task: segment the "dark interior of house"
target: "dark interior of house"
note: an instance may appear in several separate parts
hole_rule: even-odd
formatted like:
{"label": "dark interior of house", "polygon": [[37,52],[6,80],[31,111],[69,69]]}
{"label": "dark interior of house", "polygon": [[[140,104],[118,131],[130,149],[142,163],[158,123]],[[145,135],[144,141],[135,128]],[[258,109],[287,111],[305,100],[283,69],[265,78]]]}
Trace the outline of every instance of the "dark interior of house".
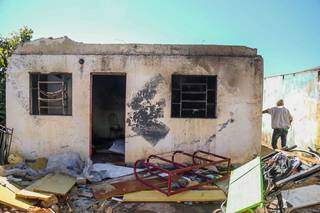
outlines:
{"label": "dark interior of house", "polygon": [[124,162],[124,155],[125,149],[124,145],[125,129],[125,102],[126,80],[125,75],[93,75],[92,94],[92,159],[96,162]]}

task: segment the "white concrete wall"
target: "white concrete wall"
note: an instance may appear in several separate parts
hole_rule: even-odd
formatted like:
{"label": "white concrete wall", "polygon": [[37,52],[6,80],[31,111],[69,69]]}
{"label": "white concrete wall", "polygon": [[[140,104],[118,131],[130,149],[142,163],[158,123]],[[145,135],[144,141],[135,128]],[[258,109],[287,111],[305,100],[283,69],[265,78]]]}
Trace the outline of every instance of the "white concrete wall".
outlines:
{"label": "white concrete wall", "polygon": [[[284,99],[285,107],[289,109],[293,117],[293,122],[288,134],[288,146],[297,145],[301,148],[305,149],[309,146],[317,149],[318,139],[318,123],[319,119],[318,114],[318,105],[319,89],[318,74],[317,70],[308,71],[281,76],[269,77],[264,80],[264,90],[263,105],[264,109],[275,106],[278,99]],[[263,124],[262,126],[263,130],[262,143],[271,144],[272,129],[271,128],[271,117],[267,114],[263,116]]]}
{"label": "white concrete wall", "polygon": [[[127,102],[126,115],[126,120],[134,110],[129,106],[131,102],[143,88],[155,78],[159,80],[156,86],[156,93],[150,102],[155,103],[160,100],[164,100],[163,117],[156,118],[168,128],[167,135],[154,143],[150,143],[141,135],[137,134],[127,122],[126,127],[126,162],[132,162],[153,153],[162,153],[177,150],[193,151],[200,149],[231,157],[234,162],[241,162],[249,159],[260,152],[263,65],[260,57],[201,56],[167,55],[78,55],[43,55],[33,54],[27,55],[17,54],[12,56],[8,71],[7,88],[7,125],[14,128],[13,144],[12,151],[17,151],[29,157],[47,156],[51,154],[69,150],[80,152],[84,158],[89,156],[90,118],[90,74],[94,72],[115,73],[126,73],[127,79],[126,98]],[[214,75],[218,75],[217,98],[217,119],[193,119],[171,118],[171,74]],[[29,72],[40,72],[44,73],[57,72],[65,72],[72,73],[73,98],[72,103],[72,116],[38,116],[29,114]],[[81,57],[86,61],[82,68],[78,62]]]}

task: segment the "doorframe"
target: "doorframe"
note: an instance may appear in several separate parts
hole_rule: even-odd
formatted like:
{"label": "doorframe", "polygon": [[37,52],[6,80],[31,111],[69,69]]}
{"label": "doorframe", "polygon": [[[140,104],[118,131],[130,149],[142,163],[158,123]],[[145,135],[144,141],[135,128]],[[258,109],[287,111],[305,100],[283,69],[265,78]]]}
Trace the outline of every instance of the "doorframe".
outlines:
{"label": "doorframe", "polygon": [[[92,117],[93,111],[92,103],[93,95],[93,76],[99,76],[97,75],[108,76],[124,76],[125,80],[125,105],[126,106],[127,87],[127,74],[124,72],[91,72],[90,75],[90,86],[89,97],[90,95],[89,102],[89,148],[89,157],[91,160],[93,151],[92,148],[92,133],[93,127],[92,123],[93,119]],[[125,106],[124,108],[124,121],[126,121],[126,108]],[[124,136],[126,135],[125,133],[126,128],[124,126]],[[124,137],[124,144],[126,141],[126,137]]]}

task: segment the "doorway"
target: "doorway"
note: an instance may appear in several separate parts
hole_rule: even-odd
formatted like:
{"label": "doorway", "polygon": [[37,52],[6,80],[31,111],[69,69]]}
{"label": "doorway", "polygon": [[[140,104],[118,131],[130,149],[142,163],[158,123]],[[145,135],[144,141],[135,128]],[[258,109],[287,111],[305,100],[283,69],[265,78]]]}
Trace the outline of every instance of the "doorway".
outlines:
{"label": "doorway", "polygon": [[94,74],[92,77],[92,98],[91,102],[92,118],[91,146],[92,160],[95,162],[105,162],[122,163],[124,162],[125,146],[125,106],[126,84],[126,75],[108,75]]}

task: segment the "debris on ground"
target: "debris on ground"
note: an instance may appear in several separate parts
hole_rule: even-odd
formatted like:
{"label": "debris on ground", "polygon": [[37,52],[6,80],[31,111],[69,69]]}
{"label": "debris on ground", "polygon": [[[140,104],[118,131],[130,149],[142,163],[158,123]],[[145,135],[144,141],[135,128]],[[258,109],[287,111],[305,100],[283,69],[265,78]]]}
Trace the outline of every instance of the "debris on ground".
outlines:
{"label": "debris on ground", "polygon": [[120,166],[117,166],[110,163],[97,163],[92,165],[90,169],[90,176],[88,179],[93,182],[97,182],[107,178],[115,178],[131,174],[133,174],[133,168]]}
{"label": "debris on ground", "polygon": [[84,167],[84,163],[81,158],[79,153],[73,152],[64,152],[66,153],[61,153],[54,155],[49,156],[48,160],[47,165],[44,172],[47,173],[58,172],[69,175],[75,177],[80,176],[83,171]]}
{"label": "debris on ground", "polygon": [[112,142],[114,143],[112,145],[108,150],[114,153],[120,154],[124,155],[125,153],[125,141],[122,139],[118,139]]}
{"label": "debris on ground", "polygon": [[[218,209],[224,200],[228,199],[222,206],[222,212],[233,206],[233,202],[243,204],[240,210],[247,209],[246,206],[259,206],[262,213],[264,208],[275,209],[279,207],[294,211],[299,208],[317,204],[319,200],[318,188],[320,164],[303,154],[303,159],[292,150],[277,150],[261,158],[261,165],[258,157],[252,161],[233,170],[229,179],[229,170],[232,166],[228,160],[221,164],[212,164],[211,160],[222,162],[216,156],[205,154],[186,154],[182,152],[177,152],[175,157],[169,156],[166,163],[161,163],[161,159],[153,156],[137,163],[135,167],[115,165],[111,163],[94,163],[89,159],[83,161],[78,153],[70,152],[55,154],[47,158],[27,159],[21,156],[22,160],[18,160],[13,164],[7,164],[0,167],[0,210],[14,212],[26,211],[35,212],[105,212],[112,213],[154,211],[164,208],[171,212],[177,208],[184,212],[197,212],[197,209],[206,209],[201,212],[212,212],[212,209]],[[174,158],[180,155],[191,158],[191,161],[181,162]],[[251,195],[246,200],[243,195]],[[168,196],[168,192],[175,193]],[[260,170],[261,176],[257,175]],[[193,155],[198,157],[192,159]]]}
{"label": "debris on ground", "polygon": [[51,173],[42,178],[38,180],[30,186],[33,190],[33,191],[40,192],[44,192],[63,196],[66,195],[76,182],[75,178],[70,176],[58,173]]}
{"label": "debris on ground", "polygon": [[11,164],[17,164],[22,163],[24,162],[24,158],[20,155],[16,153],[13,153],[9,155],[7,159],[8,163]]}
{"label": "debris on ground", "polygon": [[31,168],[32,169],[37,171],[42,170],[47,167],[47,165],[48,159],[44,157],[40,157],[42,158],[38,158],[34,160],[26,160],[26,162],[27,166]]}
{"label": "debris on ground", "polygon": [[10,207],[16,208],[20,210],[24,210],[25,211],[32,207],[34,205],[30,202],[29,202],[26,200],[16,198],[16,196],[15,192],[17,192],[20,190],[17,188],[13,188],[9,186],[7,185],[9,184],[4,184],[3,179],[0,183],[0,203],[6,205]]}
{"label": "debris on ground", "polygon": [[[146,159],[138,160],[135,164],[134,170],[136,179],[145,185],[168,196],[194,189],[203,185],[208,185],[222,181],[228,178],[230,173],[230,158],[199,150],[193,153],[188,153],[181,151],[176,151],[167,156],[167,158],[159,155],[151,155]],[[150,181],[151,178],[158,180],[154,182]],[[142,168],[144,170],[137,172],[138,168]],[[167,187],[160,187],[159,184],[163,184]]]}
{"label": "debris on ground", "polygon": [[303,187],[282,191],[281,194],[283,199],[286,203],[287,207],[291,211],[305,207],[313,206],[319,204],[320,204],[320,185],[310,185],[308,186]]}

